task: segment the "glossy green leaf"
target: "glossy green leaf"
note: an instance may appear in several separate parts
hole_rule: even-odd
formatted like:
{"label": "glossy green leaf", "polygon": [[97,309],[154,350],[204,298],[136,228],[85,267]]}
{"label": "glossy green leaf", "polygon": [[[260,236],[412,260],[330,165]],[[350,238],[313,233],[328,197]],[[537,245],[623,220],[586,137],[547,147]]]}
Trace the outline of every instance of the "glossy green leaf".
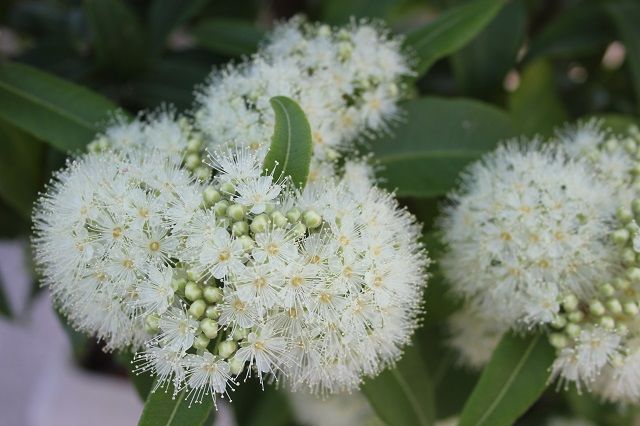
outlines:
{"label": "glossy green leaf", "polygon": [[436,60],[454,53],[465,45],[477,35],[496,15],[505,3],[505,0],[472,0],[454,8],[447,10],[423,27],[408,34],[406,43],[417,53],[417,70],[419,75],[423,75]]}
{"label": "glossy green leaf", "polygon": [[310,126],[304,113],[298,104],[290,98],[279,96],[271,98],[270,102],[275,114],[275,127],[270,149],[265,158],[264,167],[265,173],[272,173],[275,178],[290,176],[293,184],[300,188],[304,187],[308,177],[312,151],[312,143]]}
{"label": "glossy green leaf", "polygon": [[499,109],[477,101],[462,99],[452,100],[432,97],[407,101],[403,106],[407,113],[405,122],[394,130],[394,135],[372,143],[375,157],[383,167],[379,174],[384,180],[384,185],[391,190],[397,189],[398,196],[433,197],[445,194],[454,186],[460,172],[467,164],[495,147],[499,141],[515,136],[515,131],[510,117]]}
{"label": "glossy green leaf", "polygon": [[150,57],[150,53],[147,44],[147,36],[143,30],[137,17],[128,3],[122,0],[83,0],[84,8],[92,38],[92,46],[99,66],[109,71],[125,77],[141,72],[147,64]]}
{"label": "glossy green leaf", "polygon": [[115,104],[89,90],[26,65],[8,62],[0,65],[0,117],[15,126],[63,151],[76,150],[82,148],[91,141],[99,129],[99,125],[107,120],[110,112],[117,109]]}
{"label": "glossy green leaf", "polygon": [[332,24],[339,25],[347,24],[353,15],[359,18],[371,18],[384,19],[389,23],[389,17],[398,9],[410,2],[410,0],[378,0],[374,1],[366,0],[325,0],[320,3],[322,7],[322,21]]}
{"label": "glossy green leaf", "polygon": [[485,96],[501,92],[504,78],[508,71],[514,67],[518,53],[524,40],[527,18],[523,0],[515,0],[508,3],[487,26],[469,43],[462,49],[450,57],[454,74],[461,91],[464,95]]}
{"label": "glossy green leaf", "polygon": [[30,216],[32,205],[36,198],[38,192],[41,188],[41,169],[44,158],[44,145],[29,135],[3,121],[0,121],[0,196],[27,220]]}
{"label": "glossy green leaf", "polygon": [[151,44],[157,50],[163,47],[166,40],[170,33],[200,11],[206,4],[209,0],[154,0],[149,11],[149,28]]}
{"label": "glossy green leaf", "polygon": [[5,292],[4,283],[0,275],[0,315],[8,318],[12,318],[12,312],[8,298]]}
{"label": "glossy green leaf", "polygon": [[244,21],[229,19],[207,19],[196,25],[192,33],[200,45],[214,52],[232,56],[247,55],[255,52],[260,41],[263,38],[264,32],[251,23]]}
{"label": "glossy green leaf", "polygon": [[607,3],[607,10],[613,21],[619,36],[626,47],[627,65],[635,89],[637,106],[640,110],[640,9],[640,4],[636,1],[620,1]]}
{"label": "glossy green leaf", "polygon": [[530,335],[525,338],[508,334],[504,336],[498,345],[467,402],[460,416],[459,426],[505,426],[512,425],[539,397],[548,385],[549,369],[555,357],[555,351],[548,342],[546,335],[542,334]]}
{"label": "glossy green leaf", "polygon": [[525,58],[528,61],[545,56],[563,56],[575,58],[580,55],[592,53],[604,48],[608,42],[612,40],[612,30],[610,21],[606,17],[602,4],[595,2],[583,2],[565,12],[560,14],[533,37]]}
{"label": "glossy green leaf", "polygon": [[403,357],[394,368],[390,368],[384,371],[375,378],[366,380],[362,390],[380,419],[390,425],[397,426],[425,426],[434,424],[435,414],[434,396],[431,382],[419,348],[416,343],[405,350]]}
{"label": "glossy green leaf", "polygon": [[567,115],[563,105],[557,93],[555,85],[552,66],[543,59],[532,63],[525,68],[522,73],[519,88],[511,94],[508,100],[509,107],[515,124],[522,133],[530,135],[538,134],[547,135],[551,134],[554,128],[567,120]]}
{"label": "glossy green leaf", "polygon": [[202,403],[190,403],[187,389],[180,391],[177,395],[173,396],[173,387],[170,385],[165,393],[165,389],[160,389],[150,393],[145,403],[143,411],[138,424],[140,426],[201,426],[209,417],[214,405],[211,397],[207,396],[204,398]]}

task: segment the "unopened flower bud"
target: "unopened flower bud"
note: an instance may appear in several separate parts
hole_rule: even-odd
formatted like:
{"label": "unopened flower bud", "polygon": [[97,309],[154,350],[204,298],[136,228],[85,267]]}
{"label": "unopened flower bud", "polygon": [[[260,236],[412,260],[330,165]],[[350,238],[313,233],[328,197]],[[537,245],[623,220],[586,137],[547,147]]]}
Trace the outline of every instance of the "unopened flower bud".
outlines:
{"label": "unopened flower bud", "polygon": [[584,314],[583,312],[578,310],[567,314],[567,318],[570,322],[574,323],[578,323],[582,321],[584,318]]}
{"label": "unopened flower bud", "polygon": [[605,314],[606,310],[603,304],[598,300],[592,300],[589,305],[589,309],[592,314],[597,316],[601,316]]}
{"label": "unopened flower bud", "polygon": [[237,221],[239,222],[234,222],[231,229],[234,236],[238,236],[245,235],[249,232],[249,226],[247,222],[245,221]]}
{"label": "unopened flower bud", "polygon": [[184,292],[186,285],[187,282],[185,278],[178,278],[172,280],[172,284],[171,284],[174,291],[175,292],[180,293]]}
{"label": "unopened flower bud", "polygon": [[212,319],[208,318],[204,318],[200,323],[200,328],[206,337],[210,339],[217,337],[218,333],[218,323]]}
{"label": "unopened flower bud", "polygon": [[232,184],[228,182],[221,185],[220,190],[225,194],[235,194],[235,186]]}
{"label": "unopened flower bud", "polygon": [[638,306],[635,302],[631,301],[632,302],[626,302],[623,307],[624,313],[631,316],[636,316],[640,310]]}
{"label": "unopened flower bud", "polygon": [[195,318],[195,319],[199,319],[203,316],[207,306],[204,300],[200,299],[193,302],[192,303],[188,310],[189,314]]}
{"label": "unopened flower bud", "polygon": [[152,315],[148,315],[145,319],[145,331],[150,334],[154,334],[159,331],[159,317],[154,314],[150,314]]}
{"label": "unopened flower bud", "polygon": [[319,214],[312,210],[307,210],[303,215],[303,221],[306,226],[310,229],[314,229],[321,225],[322,223],[322,218]]}
{"label": "unopened flower bud", "polygon": [[291,208],[286,214],[287,219],[292,223],[295,223],[299,221],[302,215],[300,210],[296,208]]}
{"label": "unopened flower bud", "polygon": [[213,187],[212,186],[208,186],[203,192],[203,199],[205,202],[207,206],[211,206],[218,202],[221,198],[221,194]]}
{"label": "unopened flower bud", "polygon": [[634,283],[640,283],[640,268],[634,267],[627,269],[627,271],[626,275],[629,280]]}
{"label": "unopened flower bud", "polygon": [[203,294],[204,298],[209,304],[218,303],[222,300],[222,292],[220,288],[212,286],[208,286],[204,288]]}
{"label": "unopened flower bud", "polygon": [[209,338],[203,334],[200,334],[196,336],[196,337],[193,344],[193,347],[198,350],[202,350],[206,349],[210,342]]}
{"label": "unopened flower bud", "polygon": [[613,330],[615,327],[615,321],[612,317],[608,316],[603,316],[600,320],[600,325],[604,328],[608,330]]}
{"label": "unopened flower bud", "polygon": [[629,281],[622,278],[618,278],[614,280],[614,285],[618,290],[622,290],[622,291],[626,290],[630,287],[630,283]]}
{"label": "unopened flower bud", "polygon": [[226,340],[221,342],[218,346],[218,354],[219,354],[221,358],[226,358],[224,359],[231,357],[235,352],[237,348],[237,344],[235,341],[231,340]]}
{"label": "unopened flower bud", "polygon": [[186,156],[185,163],[186,168],[190,170],[194,170],[200,165],[201,161],[200,155],[196,153],[192,153]]}
{"label": "unopened flower bud", "polygon": [[211,170],[206,167],[200,166],[196,168],[194,172],[193,172],[197,179],[201,181],[207,181],[210,179],[211,175]]}
{"label": "unopened flower bud", "polygon": [[269,224],[269,220],[267,215],[265,214],[261,214],[257,216],[256,216],[251,223],[250,228],[253,233],[260,233],[265,232],[268,228]]}
{"label": "unopened flower bud", "polygon": [[301,222],[297,222],[292,229],[293,233],[296,237],[301,237],[305,235],[307,230],[306,226]]}
{"label": "unopened flower bud", "polygon": [[606,297],[611,297],[615,293],[615,289],[610,283],[606,283],[599,287],[599,293]]}
{"label": "unopened flower bud", "polygon": [[628,248],[623,251],[621,260],[624,266],[632,266],[636,261],[636,254],[634,250],[629,248]]}
{"label": "unopened flower bud", "polygon": [[225,200],[221,200],[216,203],[213,207],[214,213],[219,217],[225,216],[228,208],[229,206],[229,202]]}
{"label": "unopened flower bud", "polygon": [[191,281],[188,281],[185,287],[185,296],[188,300],[193,301],[195,301],[202,298],[202,289],[195,282]]}
{"label": "unopened flower bud", "polygon": [[244,218],[245,212],[244,207],[241,205],[237,204],[233,204],[228,207],[226,212],[227,216],[235,221],[238,221]]}
{"label": "unopened flower bud", "polygon": [[608,300],[607,299],[606,306],[607,310],[611,313],[615,315],[620,314],[622,311],[622,306],[619,300],[613,298]]}
{"label": "unopened flower bud", "polygon": [[205,315],[206,317],[211,319],[216,320],[219,318],[221,313],[219,308],[216,306],[208,306],[205,311]]}
{"label": "unopened flower bud", "polygon": [[568,312],[575,311],[578,307],[578,300],[576,296],[572,294],[567,294],[562,300],[562,305],[564,309]]}
{"label": "unopened flower bud", "polygon": [[234,331],[232,336],[233,340],[237,341],[241,340],[246,339],[249,333],[248,329],[240,328],[236,328]]}
{"label": "unopened flower bud", "polygon": [[247,235],[241,235],[239,238],[240,243],[241,243],[244,250],[245,251],[251,251],[255,246],[255,242],[252,238]]}
{"label": "unopened flower bud", "polygon": [[617,244],[622,245],[626,244],[630,237],[630,233],[627,229],[623,228],[614,231],[612,234],[613,241]]}
{"label": "unopened flower bud", "polygon": [[237,357],[233,357],[229,362],[230,369],[230,373],[234,375],[239,375],[244,369],[245,364],[242,360]]}
{"label": "unopened flower bud", "polygon": [[286,216],[284,215],[279,211],[275,211],[271,213],[271,219],[276,227],[283,228],[288,224],[288,220]]}
{"label": "unopened flower bud", "polygon": [[564,316],[560,315],[556,315],[552,321],[551,324],[554,328],[559,329],[561,329],[565,327],[567,323],[567,319]]}
{"label": "unopened flower bud", "polygon": [[630,223],[633,219],[633,214],[629,208],[625,208],[621,207],[616,210],[616,215],[618,219],[621,223],[626,224]]}
{"label": "unopened flower bud", "polygon": [[573,323],[569,323],[565,329],[566,334],[571,337],[575,338],[576,337],[581,333],[582,329],[579,325]]}
{"label": "unopened flower bud", "polygon": [[558,349],[562,349],[568,345],[568,340],[566,336],[564,334],[560,333],[551,333],[549,337],[549,341],[552,346]]}
{"label": "unopened flower bud", "polygon": [[195,136],[188,141],[187,146],[187,151],[192,153],[196,153],[201,149],[202,145],[202,138],[198,135],[199,136]]}

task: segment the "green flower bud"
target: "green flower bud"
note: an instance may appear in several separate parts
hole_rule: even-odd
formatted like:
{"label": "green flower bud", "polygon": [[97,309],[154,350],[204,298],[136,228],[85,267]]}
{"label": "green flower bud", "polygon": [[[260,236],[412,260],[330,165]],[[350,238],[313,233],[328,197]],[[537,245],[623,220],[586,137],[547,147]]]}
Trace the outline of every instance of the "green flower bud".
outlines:
{"label": "green flower bud", "polygon": [[617,324],[616,330],[617,334],[622,335],[620,336],[625,336],[627,335],[629,331],[626,325],[622,324]]}
{"label": "green flower bud", "polygon": [[307,230],[306,226],[301,222],[297,222],[292,229],[293,233],[296,237],[302,237],[306,234]]}
{"label": "green flower bud", "polygon": [[221,198],[221,194],[213,187],[211,186],[207,186],[203,192],[203,199],[205,202],[206,206],[211,206],[218,202]]}
{"label": "green flower bud", "polygon": [[195,282],[191,281],[188,281],[185,287],[185,296],[188,300],[193,301],[194,301],[198,300],[202,298],[202,289]]}
{"label": "green flower bud", "polygon": [[228,207],[226,212],[227,216],[235,221],[239,221],[243,219],[245,214],[245,211],[243,206],[238,204],[233,204]]}
{"label": "green flower bud", "polygon": [[187,151],[189,152],[196,153],[201,149],[202,145],[202,139],[198,134],[188,141],[187,146]]}
{"label": "green flower bud", "polygon": [[235,194],[235,186],[232,184],[228,182],[226,183],[225,183],[220,187],[221,191],[225,194],[231,194],[231,195]]}
{"label": "green flower bud", "polygon": [[562,305],[564,309],[568,312],[570,312],[575,311],[578,307],[579,302],[576,296],[572,294],[567,294],[562,300]]}
{"label": "green flower bud", "polygon": [[198,350],[202,350],[206,349],[210,342],[210,339],[204,335],[202,334],[198,334],[200,335],[197,335],[194,341],[193,347]]}
{"label": "green flower bud", "polygon": [[570,337],[574,338],[578,336],[581,332],[582,328],[578,325],[573,323],[569,323],[565,329],[566,334]]}
{"label": "green flower bud", "polygon": [[624,313],[631,316],[636,316],[640,310],[638,306],[635,302],[631,301],[630,302],[626,302],[623,307]]}
{"label": "green flower bud", "polygon": [[187,282],[185,278],[179,278],[177,279],[173,279],[172,282],[172,287],[174,291],[175,292],[180,293],[184,292],[185,288]]}
{"label": "green flower bud", "polygon": [[222,299],[223,294],[221,289],[217,287],[212,286],[208,286],[206,287],[205,287],[203,292],[204,298],[209,304],[218,303],[223,300]]}
{"label": "green flower bud", "polygon": [[592,314],[596,316],[601,316],[605,314],[606,310],[603,304],[598,300],[592,300],[589,305],[589,309]]}
{"label": "green flower bud", "polygon": [[631,285],[629,281],[621,278],[618,278],[614,280],[614,286],[619,290],[623,290],[621,291],[627,290],[630,286]]}
{"label": "green flower bud", "polygon": [[636,216],[640,215],[640,199],[636,199],[632,201],[631,205],[631,209],[634,216]]}
{"label": "green flower bud", "polygon": [[636,141],[635,141],[632,139],[628,139],[624,141],[624,147],[625,151],[631,154],[635,153],[637,150],[637,146]]}
{"label": "green flower bud", "polygon": [[237,348],[237,344],[235,341],[231,340],[225,340],[218,345],[218,353],[221,358],[226,358],[224,359],[231,357],[235,352]]}
{"label": "green flower bud", "polygon": [[264,232],[268,229],[269,225],[269,219],[267,215],[265,214],[261,214],[257,216],[256,216],[251,223],[250,227],[251,231],[255,234]]}
{"label": "green flower bud", "polygon": [[636,254],[634,250],[629,248],[628,248],[623,251],[621,261],[625,267],[633,266],[635,264],[636,260]]}
{"label": "green flower bud", "polygon": [[607,310],[611,313],[615,315],[622,313],[623,307],[622,309],[622,305],[618,299],[613,298],[608,300],[607,300],[606,304]]}
{"label": "green flower bud", "polygon": [[567,314],[567,319],[573,323],[577,323],[581,322],[584,318],[584,313],[581,311],[575,311]]}
{"label": "green flower bud", "polygon": [[554,328],[559,329],[561,329],[565,327],[567,323],[567,319],[564,316],[560,315],[556,315],[552,321],[551,324]]}
{"label": "green flower bud", "polygon": [[200,155],[196,153],[192,153],[186,156],[185,163],[186,168],[190,170],[194,170],[200,165],[201,161]]}
{"label": "green flower bud", "polygon": [[299,221],[301,217],[301,212],[300,210],[296,208],[291,208],[286,214],[287,219],[292,223],[295,223]]}
{"label": "green flower bud", "polygon": [[214,204],[213,209],[216,216],[221,217],[225,216],[228,208],[229,206],[229,202],[225,200],[221,200]]}
{"label": "green flower bud", "polygon": [[626,244],[630,237],[630,233],[627,229],[623,228],[617,230],[612,233],[612,237],[613,241],[617,244],[622,245]]}
{"label": "green flower bud", "polygon": [[248,252],[252,250],[255,246],[255,242],[252,238],[247,235],[241,235],[239,238],[240,243],[241,243],[244,250]]}
{"label": "green flower bud", "polygon": [[606,297],[611,297],[615,293],[615,289],[610,283],[606,283],[599,287],[599,293]]}
{"label": "green flower bud", "polygon": [[241,340],[246,339],[249,333],[248,329],[238,328],[237,327],[234,331],[232,336],[233,340],[237,341]]}
{"label": "green flower bud", "polygon": [[201,181],[207,181],[210,179],[211,175],[211,170],[206,167],[200,166],[195,169],[194,173],[197,179]]}
{"label": "green flower bud", "polygon": [[210,339],[216,338],[218,334],[218,323],[212,319],[208,318],[204,318],[200,323],[200,328],[206,337]]}
{"label": "green flower bud", "polygon": [[615,139],[610,139],[606,141],[604,147],[608,152],[612,152],[615,151],[618,145],[618,141]]}
{"label": "green flower bud", "polygon": [[640,283],[640,268],[636,267],[631,267],[633,268],[628,268],[627,271],[626,275],[629,280],[634,283]]}
{"label": "green flower bud", "polygon": [[284,215],[279,211],[275,211],[271,213],[271,219],[275,226],[280,227],[278,228],[283,228],[288,224],[288,220],[286,216]]}
{"label": "green flower bud", "polygon": [[207,306],[204,300],[200,299],[193,302],[192,303],[188,310],[188,313],[196,319],[198,319],[202,317],[203,316]]}
{"label": "green flower bud", "polygon": [[303,221],[306,226],[310,229],[314,229],[321,225],[322,223],[322,217],[317,213],[315,211],[309,210],[310,211],[306,211],[303,215]]}
{"label": "green flower bud", "polygon": [[625,208],[621,207],[616,210],[616,215],[618,219],[621,223],[626,224],[630,223],[633,219],[633,214],[629,208]]}
{"label": "green flower bud", "polygon": [[233,375],[238,375],[244,370],[245,364],[242,360],[237,357],[235,357],[230,360],[229,359],[230,373]]}
{"label": "green flower bud", "polygon": [[154,314],[150,314],[152,315],[148,315],[145,319],[145,331],[150,334],[154,334],[158,332],[159,330],[159,317]]}
{"label": "green flower bud", "polygon": [[232,230],[232,234],[236,236],[246,235],[249,231],[249,226],[247,222],[245,221],[237,221],[239,222],[234,222],[231,229]]}
{"label": "green flower bud", "polygon": [[198,281],[199,277],[197,272],[195,270],[191,269],[190,269],[186,271],[187,279],[191,281]]}
{"label": "green flower bud", "polygon": [[569,342],[567,338],[564,334],[560,333],[551,333],[549,336],[549,341],[551,345],[557,349],[561,349],[567,346]]}
{"label": "green flower bud", "polygon": [[220,309],[216,306],[208,306],[205,311],[205,315],[206,317],[211,319],[216,320],[220,317]]}
{"label": "green flower bud", "polygon": [[615,321],[612,317],[608,316],[603,316],[600,320],[600,325],[604,328],[608,330],[613,330],[615,327]]}

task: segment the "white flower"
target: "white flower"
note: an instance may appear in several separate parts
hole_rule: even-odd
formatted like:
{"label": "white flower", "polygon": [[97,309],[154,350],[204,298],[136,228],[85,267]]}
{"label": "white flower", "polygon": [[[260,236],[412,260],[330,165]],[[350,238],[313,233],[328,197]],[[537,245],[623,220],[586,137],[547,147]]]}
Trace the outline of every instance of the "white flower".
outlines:
{"label": "white flower", "polygon": [[233,199],[239,204],[250,207],[250,212],[254,214],[259,214],[264,212],[268,205],[270,205],[280,192],[281,188],[280,185],[273,184],[271,176],[261,176],[254,180],[250,181],[240,182],[236,188],[236,192],[239,194]]}
{"label": "white flower", "polygon": [[208,352],[205,352],[201,355],[186,355],[184,363],[186,370],[186,378],[187,384],[190,388],[188,396],[192,402],[200,403],[206,395],[211,395],[215,403],[216,394],[224,395],[228,395],[227,387],[231,388],[234,383],[230,375],[230,369],[229,364],[225,361],[220,359]]}
{"label": "white flower", "polygon": [[153,268],[148,271],[148,278],[143,280],[137,287],[138,299],[135,303],[144,311],[162,314],[167,310],[174,300],[174,290],[172,286],[173,271],[170,267],[163,270]]}
{"label": "white flower", "polygon": [[616,206],[609,199],[615,190],[597,179],[584,163],[569,159],[558,149],[533,142],[526,146],[513,142],[501,146],[470,167],[464,175],[461,190],[450,196],[451,203],[440,225],[447,250],[441,264],[446,277],[456,292],[467,299],[481,314],[510,326],[514,323],[531,325],[549,322],[560,306],[548,296],[570,292],[587,295],[593,292],[595,284],[605,279],[614,268],[615,254],[608,236],[610,222]]}
{"label": "white flower", "polygon": [[232,273],[237,274],[244,268],[242,257],[244,253],[241,243],[230,235],[225,229],[219,228],[214,231],[210,244],[201,248],[201,250],[198,261],[201,266],[197,269],[201,271],[203,276],[212,276],[215,278],[220,279]]}
{"label": "white flower", "polygon": [[170,348],[183,352],[192,347],[199,324],[194,319],[190,317],[184,309],[174,307],[167,311],[166,314],[161,316],[159,322],[160,334],[153,340],[159,343],[163,347]]}

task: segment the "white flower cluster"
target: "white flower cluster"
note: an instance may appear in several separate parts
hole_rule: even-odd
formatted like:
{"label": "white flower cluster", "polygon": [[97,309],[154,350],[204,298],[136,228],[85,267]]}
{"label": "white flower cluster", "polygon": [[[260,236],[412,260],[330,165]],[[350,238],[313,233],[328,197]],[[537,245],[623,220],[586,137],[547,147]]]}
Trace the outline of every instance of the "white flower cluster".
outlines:
{"label": "white flower cluster", "polygon": [[608,201],[613,189],[598,181],[587,165],[570,159],[558,149],[533,141],[528,144],[512,142],[503,145],[469,168],[464,175],[460,191],[451,195],[451,202],[440,225],[448,251],[441,263],[444,273],[456,292],[464,297],[479,313],[508,326],[513,324],[529,326],[551,322],[558,310],[558,296],[567,291],[588,295],[593,282],[603,279],[610,270],[614,260],[607,234],[607,222],[613,217],[615,207]]}
{"label": "white flower cluster", "polygon": [[389,122],[399,115],[398,102],[402,93],[402,79],[412,73],[407,59],[401,51],[401,40],[390,35],[387,30],[367,22],[354,22],[346,28],[331,28],[326,25],[312,24],[299,17],[277,26],[257,54],[242,63],[214,72],[208,83],[198,94],[199,108],[195,115],[198,126],[207,136],[210,148],[214,149],[223,145],[243,144],[254,149],[266,148],[273,129],[274,115],[269,103],[271,97],[279,95],[287,96],[298,102],[307,115],[311,126],[314,145],[313,173],[318,174],[322,168],[316,161],[331,160],[350,147],[356,139],[365,135],[387,130]]}
{"label": "white flower cluster", "polygon": [[[535,143],[526,148],[505,145],[469,169],[464,181],[463,191],[451,196],[453,203],[441,225],[448,251],[441,265],[457,293],[467,298],[468,308],[461,314],[494,321],[512,329],[522,323],[532,326],[547,325],[550,343],[557,349],[557,356],[552,367],[552,377],[561,384],[585,387],[612,402],[640,403],[640,242],[640,153],[640,131],[631,128],[628,136],[614,136],[603,130],[601,122],[591,121],[563,129],[546,147]],[[469,334],[453,322],[453,346],[462,346],[461,339]],[[479,326],[478,336],[484,336],[490,328]]]}
{"label": "white flower cluster", "polygon": [[[168,156],[165,150],[142,149],[134,142],[132,147],[86,154],[59,174],[41,200],[34,215],[36,260],[61,309],[78,328],[98,335],[112,349],[127,347],[144,348],[137,356],[138,371],[156,374],[158,387],[171,383],[176,390],[187,388],[192,401],[200,401],[206,395],[226,394],[240,374],[271,375],[285,380],[293,389],[303,388],[321,394],[358,388],[362,375],[373,375],[399,358],[418,322],[428,259],[418,239],[421,231],[408,211],[399,208],[393,197],[372,186],[366,165],[349,163],[344,179],[331,178],[306,187],[302,192],[290,190],[287,182],[276,182],[262,171],[262,158],[247,148],[238,148],[212,154],[202,167],[209,167],[210,182],[199,181],[185,166],[182,156]],[[106,133],[114,140],[142,134],[151,125],[139,120]],[[178,139],[188,144],[190,131],[185,129]]]}

